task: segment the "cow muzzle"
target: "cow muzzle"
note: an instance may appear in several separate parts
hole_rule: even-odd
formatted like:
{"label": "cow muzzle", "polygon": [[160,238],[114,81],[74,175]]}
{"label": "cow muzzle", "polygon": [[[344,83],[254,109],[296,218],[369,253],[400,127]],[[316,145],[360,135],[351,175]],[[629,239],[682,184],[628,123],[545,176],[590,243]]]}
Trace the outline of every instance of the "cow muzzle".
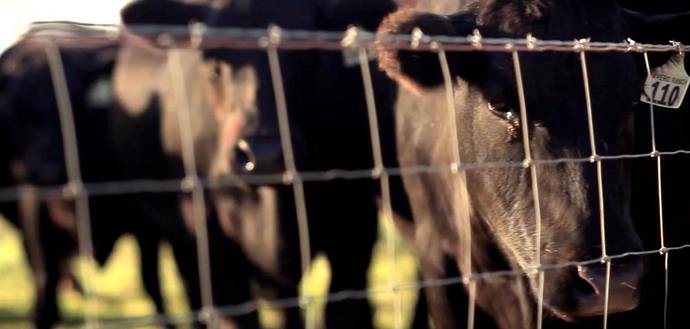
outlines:
{"label": "cow muzzle", "polygon": [[607,276],[607,267],[604,263],[577,267],[578,281],[575,286],[575,310],[571,315],[575,318],[584,318],[602,315],[606,313],[611,314],[633,310],[639,304],[640,284],[644,270],[644,266],[642,260],[631,260],[625,259],[612,262]]}

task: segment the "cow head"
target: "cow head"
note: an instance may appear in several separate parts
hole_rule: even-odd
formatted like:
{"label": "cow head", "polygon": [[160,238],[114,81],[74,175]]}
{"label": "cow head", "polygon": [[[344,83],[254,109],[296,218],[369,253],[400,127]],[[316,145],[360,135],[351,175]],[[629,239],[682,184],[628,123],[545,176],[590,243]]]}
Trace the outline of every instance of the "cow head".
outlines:
{"label": "cow head", "polygon": [[[519,163],[525,159],[522,130],[528,131],[532,157],[536,160],[585,159],[536,165],[542,225],[541,244],[537,249],[535,210],[530,170],[522,167],[468,170],[466,186],[470,197],[472,231],[484,231],[499,249],[508,270],[523,270],[536,264],[551,265],[594,259],[602,256],[600,218],[605,217],[606,249],[608,256],[642,249],[640,238],[634,229],[630,211],[630,164],[626,161],[601,161],[601,175],[604,212],[600,213],[596,164],[587,160],[594,153],[590,144],[583,73],[579,52],[526,52],[518,54],[526,100],[527,127],[523,126],[513,59],[511,52],[449,52],[448,63],[452,75],[461,159],[463,163],[484,164],[504,162]],[[612,1],[543,1],[478,1],[466,12],[443,16],[404,9],[388,17],[379,29],[382,34],[410,34],[418,28],[427,35],[468,36],[476,29],[485,37],[525,38],[528,32],[539,39],[572,41],[585,38],[605,42],[622,42],[627,38],[648,42],[667,43],[663,38],[672,38],[670,27],[683,25],[685,16],[647,17],[622,10]],[[639,100],[645,71],[630,53],[586,53],[596,152],[599,156],[628,154],[632,151],[633,125],[632,105]],[[599,315],[604,312],[606,267],[600,264],[559,268],[545,271],[544,303],[547,310],[562,319],[571,320]],[[379,46],[380,67],[406,89],[411,101],[438,96],[437,90],[444,88],[441,66],[436,53],[396,49],[391,42],[382,41]],[[609,312],[621,312],[636,308],[643,265],[639,258],[629,257],[613,261],[611,266]],[[419,127],[401,131],[400,124],[398,133],[412,146],[412,150],[400,150],[402,158],[430,161],[434,165],[450,165],[451,139],[438,127],[422,133]],[[412,105],[399,104],[397,110],[402,121],[446,112],[445,101],[441,107],[404,109]],[[497,314],[507,307],[480,295],[478,302],[491,313]],[[535,302],[538,294],[538,276],[528,275],[526,292]],[[498,266],[483,264],[474,258],[473,272],[496,270]],[[447,209],[439,209],[439,213],[450,213],[465,200],[453,200]],[[429,194],[451,183],[437,182],[439,186],[425,185]],[[473,241],[478,254],[487,251]],[[460,259],[464,253],[460,250],[454,250]]]}
{"label": "cow head", "polygon": [[[210,151],[198,157],[200,171],[204,175],[219,179],[238,174],[283,174],[284,164],[279,136],[274,85],[266,51],[216,47],[202,50],[183,50],[195,58],[196,63],[186,71],[186,94],[197,102],[189,106],[194,120],[209,122],[194,135],[196,148]],[[221,6],[209,6],[171,1],[136,1],[122,10],[123,21],[131,32],[137,33],[137,26],[155,24],[187,26],[190,22],[203,22],[210,28],[250,28],[265,29],[274,24],[285,29],[310,30],[321,29],[340,30],[353,23],[374,29],[384,15],[395,7],[391,1],[300,0],[288,2],[276,0],[255,0],[251,1],[231,1]],[[277,220],[279,207],[290,207],[275,200],[275,191],[284,187],[261,187],[242,185],[230,188],[214,189],[214,198],[221,224],[226,234],[239,241],[246,253],[265,270],[274,270],[279,242],[275,230],[283,230]],[[317,83],[313,69],[318,55],[315,51],[281,51],[279,56],[297,161],[301,162],[303,152],[298,118],[311,108],[313,85]],[[170,54],[158,49],[160,58],[137,64],[137,70],[116,70],[116,86],[123,93],[157,95],[165,116],[179,106],[179,100],[165,96],[172,90],[169,77],[155,80],[162,82],[158,86],[138,88],[128,81],[147,81],[140,79],[121,79],[122,84],[118,84],[117,76],[121,71],[128,75],[164,76],[168,73],[151,68],[168,69],[158,64],[170,59]],[[139,108],[145,108],[148,101],[148,95],[142,103],[131,102]],[[181,148],[167,148],[168,153],[181,154]],[[192,72],[209,69],[211,73],[188,75]],[[163,136],[164,145],[178,136]],[[163,129],[179,136],[178,129]],[[143,99],[138,95],[133,100]]]}

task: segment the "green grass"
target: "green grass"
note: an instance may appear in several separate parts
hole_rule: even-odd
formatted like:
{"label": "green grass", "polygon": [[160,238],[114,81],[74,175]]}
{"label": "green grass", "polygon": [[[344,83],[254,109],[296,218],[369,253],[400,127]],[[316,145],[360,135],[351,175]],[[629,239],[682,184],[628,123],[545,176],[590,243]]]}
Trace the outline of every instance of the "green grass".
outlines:
{"label": "green grass", "polygon": [[[117,243],[114,253],[102,269],[87,260],[79,259],[71,264],[81,283],[91,289],[96,297],[92,306],[97,316],[102,318],[137,317],[154,314],[154,307],[144,292],[139,276],[138,246],[132,237],[124,237]],[[394,293],[389,289],[393,283],[407,283],[416,281],[416,261],[411,252],[389,227],[381,222],[381,237],[375,248],[373,263],[369,271],[369,288],[377,292],[369,298],[375,307],[375,323],[378,328],[385,329],[394,328],[396,320],[396,301],[402,308],[401,319],[405,325],[410,322],[417,294],[416,290]],[[31,276],[18,233],[0,218],[0,329],[19,328],[30,328],[26,321],[30,315],[33,299],[33,289]],[[174,314],[185,314],[188,309],[169,245],[161,248],[161,275],[163,282],[163,291],[167,309]],[[301,284],[301,295],[320,296],[326,294],[330,275],[328,261],[320,256],[314,262],[310,271]],[[82,319],[85,308],[85,300],[79,293],[67,285],[61,285],[59,295],[59,307],[62,315],[70,323],[77,323]],[[260,313],[262,323],[267,327],[279,327],[279,318],[275,312],[263,309]],[[317,323],[323,324],[323,304],[315,304]],[[85,281],[80,274],[82,265],[91,280]],[[396,252],[395,263],[392,256],[391,248]]]}

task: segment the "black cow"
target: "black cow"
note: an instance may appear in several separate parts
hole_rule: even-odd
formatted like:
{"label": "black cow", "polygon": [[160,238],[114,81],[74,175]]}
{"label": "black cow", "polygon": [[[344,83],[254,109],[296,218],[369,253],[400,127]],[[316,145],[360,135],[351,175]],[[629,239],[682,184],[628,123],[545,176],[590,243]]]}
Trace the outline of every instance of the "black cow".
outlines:
{"label": "black cow", "polygon": [[[37,26],[28,37],[8,50],[2,59],[3,86],[1,120],[7,139],[3,139],[3,177],[2,186],[25,184],[41,187],[56,186],[67,182],[59,117],[49,66],[40,34],[43,30],[80,36],[87,32],[74,25]],[[158,277],[158,252],[160,241],[164,239],[172,242],[174,253],[188,292],[192,295],[191,306],[199,306],[196,260],[194,239],[183,224],[175,195],[119,195],[90,197],[89,202],[95,258],[101,265],[107,260],[117,239],[124,234],[132,234],[138,241],[141,252],[142,280],[159,313],[164,313],[162,297]],[[112,45],[85,48],[73,47],[60,50],[73,109],[83,182],[88,183],[121,181],[129,177],[124,163],[135,154],[118,154],[116,142],[123,132],[117,130],[117,115],[112,96],[111,73],[118,48]],[[75,213],[71,202],[58,196],[40,202],[23,197],[20,202],[22,213],[17,213],[18,204],[7,203],[2,213],[23,230],[27,252],[33,268],[37,294],[34,317],[37,328],[51,328],[59,319],[56,298],[58,282],[63,275],[69,275],[68,262],[77,250]]]}
{"label": "black cow", "polygon": [[[280,148],[274,91],[266,52],[261,50],[210,49],[202,52],[175,49],[167,53],[153,45],[135,55],[135,49],[119,62],[123,66],[116,71],[116,86],[120,99],[132,115],[141,115],[161,105],[163,134],[165,151],[179,157],[182,152],[175,116],[181,104],[172,92],[175,80],[168,75],[166,66],[178,56],[187,60],[182,64],[190,106],[195,144],[202,154],[196,159],[201,175],[221,180],[234,174],[283,174],[283,152]],[[279,51],[297,165],[299,171],[354,170],[371,169],[373,164],[364,94],[359,67],[344,67],[341,51]],[[187,24],[191,21],[205,22],[212,27],[243,27],[266,28],[270,22],[286,29],[343,31],[351,24],[374,30],[382,17],[393,10],[394,4],[387,1],[295,1],[259,0],[249,2],[231,1],[228,6],[217,9],[168,1],[138,1],[123,9],[122,19],[132,32],[138,33],[137,24]],[[247,184],[213,191],[225,233],[238,241],[262,277],[278,289],[280,297],[295,296],[301,275],[298,228],[292,187],[279,184],[254,186]],[[305,182],[305,194],[312,256],[319,252],[326,253],[333,271],[329,291],[366,290],[366,274],[377,233],[377,205],[378,183],[371,179],[349,180],[338,179],[326,182]],[[371,308],[365,300],[347,300],[326,306],[326,327],[331,328],[372,328]],[[381,72],[373,72],[383,134],[386,153],[393,150],[391,108],[395,87]],[[257,159],[254,170],[247,172],[242,158]],[[254,156],[235,150],[242,139]],[[141,82],[136,76],[155,76],[162,73],[163,78]],[[300,326],[298,317],[288,314],[289,320],[288,327]]]}
{"label": "black cow", "polygon": [[[537,264],[551,265],[601,257],[600,215],[606,218],[606,245],[608,255],[644,249],[634,226],[631,210],[631,164],[625,161],[603,161],[602,168],[604,214],[599,214],[596,166],[587,161],[535,165],[542,223],[541,245],[535,246],[536,219],[530,170],[521,167],[474,169],[458,174],[452,172],[404,175],[403,179],[414,213],[415,243],[422,258],[422,271],[429,280],[459,275],[469,262],[473,273],[509,270],[519,272]],[[497,162],[519,163],[525,159],[522,131],[528,132],[532,157],[537,160],[564,158],[588,158],[593,152],[590,144],[583,78],[579,54],[550,52],[520,54],[528,124],[523,128],[518,90],[511,53],[477,52],[453,53],[448,55],[453,84],[455,122],[449,122],[441,67],[437,55],[397,49],[382,41],[379,48],[380,66],[402,86],[395,111],[400,165],[405,166],[447,166],[459,160],[453,157],[453,140],[458,140],[462,163],[489,164]],[[646,17],[620,8],[614,1],[476,1],[466,10],[446,17],[406,9],[389,16],[380,28],[382,33],[410,33],[417,27],[426,34],[466,36],[477,29],[486,37],[524,37],[529,33],[540,39],[569,40],[589,38],[593,41],[622,42],[628,37],[641,42],[666,43],[668,38],[683,40],[686,16]],[[640,98],[645,70],[639,55],[625,53],[586,54],[596,147],[599,155],[617,155],[635,152],[633,136],[644,134],[635,128],[633,106]],[[594,264],[545,270],[544,278],[544,319],[546,327],[599,326],[604,308],[605,265]],[[523,276],[478,279],[476,327],[525,328],[535,327],[539,276],[529,273]],[[609,313],[627,312],[638,306],[644,265],[639,257],[625,257],[611,262]],[[435,328],[455,328],[464,326],[467,314],[467,297],[463,289],[431,287],[426,292]],[[609,320],[633,323],[649,314],[638,311]],[[472,244],[472,260],[465,259],[467,242]],[[653,63],[665,63],[663,56],[653,56]],[[471,225],[471,242],[465,227]],[[453,125],[457,125],[457,136],[453,136]],[[543,251],[537,260],[536,249]]]}

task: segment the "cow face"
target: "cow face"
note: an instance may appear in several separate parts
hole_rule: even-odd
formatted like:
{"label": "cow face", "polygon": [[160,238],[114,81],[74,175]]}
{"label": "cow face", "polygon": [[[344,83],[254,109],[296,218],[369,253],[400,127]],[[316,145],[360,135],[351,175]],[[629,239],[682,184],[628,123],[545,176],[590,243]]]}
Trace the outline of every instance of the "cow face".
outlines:
{"label": "cow face", "polygon": [[[129,116],[136,117],[156,106],[160,111],[160,138],[163,152],[173,158],[182,159],[189,150],[185,148],[185,138],[192,138],[195,164],[199,175],[217,180],[233,175],[246,173],[247,158],[237,158],[244,155],[238,151],[238,146],[244,137],[256,130],[257,112],[256,102],[257,82],[255,70],[249,65],[236,66],[215,59],[205,58],[200,51],[188,49],[159,49],[142,41],[131,35],[132,41],[124,44],[119,54],[114,74],[115,93],[122,108]],[[222,208],[236,209],[233,196],[248,193],[246,185],[216,190]],[[193,234],[195,225],[191,198],[182,198],[180,207],[188,230]],[[221,216],[224,230],[235,238],[234,218],[235,211],[228,211],[229,216]],[[188,110],[189,120],[184,120],[184,114]]]}
{"label": "cow face", "polygon": [[[206,83],[187,78],[188,95],[204,95],[201,107],[191,107],[193,117],[208,116],[212,112],[216,118],[215,128],[206,130],[217,136],[208,167],[208,175],[221,180],[232,175],[270,174],[279,175],[284,172],[284,162],[278,129],[277,108],[277,96],[274,91],[275,73],[271,71],[266,50],[251,50],[218,47],[196,52],[202,62],[213,68],[211,87],[204,94],[194,86]],[[223,6],[212,7],[169,1],[140,1],[127,6],[122,13],[123,21],[136,33],[138,24],[175,24],[186,25],[191,21],[202,22],[213,28],[267,28],[271,23],[286,29],[313,30],[319,28],[337,30],[346,28],[351,23],[375,29],[385,12],[390,12],[395,5],[388,1],[344,1],[336,0],[322,1],[300,0],[287,2],[274,0],[257,0],[253,1],[232,1]],[[293,207],[276,201],[276,191],[286,188],[282,186],[259,187],[242,185],[237,187],[214,189],[214,197],[221,225],[227,235],[239,241],[246,253],[267,272],[277,273],[276,256],[287,248],[276,232],[281,229],[282,236],[296,236],[297,232],[284,232],[293,229],[281,227],[286,220],[278,222],[278,214],[294,212],[276,208]],[[317,51],[288,51],[280,50],[279,55],[280,67],[289,114],[296,161],[302,170],[304,146],[299,120],[309,115],[306,111],[314,109],[313,92],[316,81],[315,65],[319,63]],[[244,111],[227,111],[238,99],[242,99]],[[123,88],[134,89],[130,83],[122,83]],[[224,113],[225,121],[219,119],[218,113]],[[171,88],[158,88],[158,94]],[[151,65],[138,65],[144,70]],[[203,107],[213,107],[209,111]]]}
{"label": "cow face", "polygon": [[[436,214],[460,213],[455,208],[469,202],[473,231],[484,231],[496,243],[504,258],[501,262],[513,270],[524,270],[537,264],[552,265],[598,258],[602,255],[601,218],[605,220],[606,253],[610,255],[642,250],[640,239],[633,227],[630,211],[630,169],[627,161],[602,161],[600,173],[596,164],[587,160],[593,155],[617,155],[630,154],[633,134],[632,106],[640,97],[642,77],[632,55],[624,53],[589,53],[585,55],[594,134],[591,146],[582,64],[579,53],[536,52],[519,54],[519,62],[524,86],[527,122],[523,122],[512,53],[488,52],[449,53],[449,66],[454,77],[455,109],[462,162],[475,164],[518,163],[524,160],[523,131],[529,133],[529,147],[535,163],[541,215],[541,244],[537,247],[535,209],[530,170],[519,167],[469,170],[466,183],[440,181],[427,178],[426,193],[436,196],[446,185],[461,184],[469,191],[469,200],[455,200],[441,205]],[[633,25],[649,21],[638,17],[634,20],[610,1],[487,1],[478,3],[472,11],[449,16],[440,16],[403,10],[389,17],[380,28],[383,33],[411,33],[416,27],[427,34],[466,36],[477,28],[486,37],[524,37],[529,32],[539,39],[566,40],[589,38],[594,41],[621,42],[643,27]],[[553,314],[565,320],[601,315],[604,311],[606,276],[605,265],[593,264],[545,271],[544,305]],[[436,89],[444,89],[438,54],[396,50],[383,41],[380,47],[380,66],[412,95],[413,101],[438,96]],[[399,141],[411,145],[411,149],[401,149],[401,159],[409,164],[449,165],[452,142],[442,124],[427,132],[420,132],[420,127],[409,128],[403,123],[398,126]],[[643,265],[638,258],[626,258],[611,262],[609,313],[631,310],[638,304],[638,291]],[[415,116],[440,116],[433,111],[446,111],[444,101],[441,107],[408,109],[406,104],[398,104],[399,120],[411,120]],[[536,301],[538,282],[537,275],[528,275],[528,292]],[[490,311],[499,312],[497,302],[479,297],[479,303]],[[474,259],[474,271],[497,269]],[[538,160],[581,159],[547,164]],[[457,243],[453,252],[461,259],[464,254]],[[658,32],[663,25],[655,20],[654,30]],[[479,253],[487,251],[472,240]],[[603,213],[600,212],[599,198],[603,197]],[[449,226],[464,227],[456,223]]]}
{"label": "cow face", "polygon": [[[221,182],[236,175],[267,174],[281,174],[284,170],[278,130],[272,80],[265,51],[218,48],[203,50],[179,49],[166,51],[147,44],[132,43],[122,52],[115,75],[117,91],[127,109],[146,110],[150,97],[157,96],[162,112],[162,141],[167,153],[180,157],[183,153],[177,116],[181,102],[174,94],[175,88],[170,75],[173,64],[182,68],[192,124],[197,166],[201,175]],[[137,1],[122,11],[123,20],[135,33],[137,24],[187,25],[191,21],[204,22],[211,27],[245,27],[266,28],[269,22],[294,28],[311,26],[308,1],[299,1],[289,6],[263,1],[233,1],[223,6],[213,7],[169,1]],[[268,273],[279,274],[278,254],[280,242],[276,192],[275,188],[233,184],[213,189],[212,193],[221,227],[226,235],[236,240],[252,261]],[[283,66],[286,79],[296,75],[301,66],[294,64],[292,55],[281,56],[281,62],[290,63]],[[133,86],[131,82],[146,81],[133,76],[142,74],[157,77],[153,86]],[[182,211],[191,229],[191,202],[183,199]],[[294,97],[295,84],[286,84],[286,93]],[[160,15],[161,10],[168,14]]]}

